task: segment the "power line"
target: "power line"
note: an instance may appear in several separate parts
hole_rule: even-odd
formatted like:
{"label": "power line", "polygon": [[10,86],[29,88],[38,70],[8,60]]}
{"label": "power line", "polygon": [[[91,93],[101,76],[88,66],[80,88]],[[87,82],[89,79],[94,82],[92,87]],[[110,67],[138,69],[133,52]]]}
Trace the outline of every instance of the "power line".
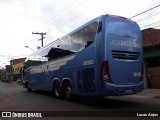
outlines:
{"label": "power line", "polygon": [[27,57],[29,55],[21,55],[17,56],[7,55],[0,55],[0,57],[5,57],[16,58],[23,57]]}
{"label": "power line", "polygon": [[[4,7],[1,7],[1,12],[2,10],[3,14],[8,22],[8,24],[14,28],[16,28],[16,25],[15,24],[11,24],[11,20],[12,20],[7,14],[4,10],[6,9]],[[18,43],[20,46],[24,46],[25,45],[12,40],[9,38],[5,36],[0,34],[0,35],[4,37],[8,40],[12,42],[17,45]],[[24,40],[26,40],[31,43],[35,45],[35,43],[31,42],[30,38],[29,40],[28,37],[25,37]],[[21,31],[20,31],[21,33],[23,32]],[[6,11],[7,11],[8,10],[6,10]]]}
{"label": "power line", "polygon": [[[0,34],[0,36],[1,36],[7,40],[12,42],[13,43],[17,45],[17,44],[22,45],[22,44],[13,40],[2,34]],[[23,46],[24,46],[24,45],[23,44]]]}
{"label": "power line", "polygon": [[[67,15],[68,14],[73,11],[73,9],[77,8],[81,5],[85,3],[83,0],[82,2],[81,2],[76,6],[63,15],[63,17]],[[54,21],[58,18],[53,19],[50,23],[49,23],[46,25],[43,26],[46,27],[50,25],[54,22],[56,22]],[[59,14],[59,16],[60,16],[60,15]]]}
{"label": "power line", "polygon": [[144,20],[148,19],[159,14],[160,14],[160,11],[159,11],[155,13],[145,17],[138,20],[136,20],[136,22],[140,22]]}
{"label": "power line", "polygon": [[[25,37],[27,38],[25,39],[29,41],[28,42],[27,44],[32,45],[33,47],[33,45],[36,46],[35,41],[33,41],[29,40],[34,38]],[[30,44],[30,43],[31,43],[32,44]]]}
{"label": "power line", "polygon": [[[86,10],[82,12],[78,15],[69,20],[65,22],[61,23],[61,26],[65,25],[67,23],[73,22],[75,20],[80,16],[85,14],[94,8],[96,8],[94,7],[98,5],[96,3],[95,5]],[[84,22],[84,17],[83,20]],[[86,20],[86,19],[85,18],[85,20]]]}
{"label": "power line", "polygon": [[153,25],[159,23],[160,23],[160,21],[158,21],[153,23],[143,26],[144,27],[140,27],[142,28]]}
{"label": "power line", "polygon": [[131,17],[130,18],[130,19],[140,15],[147,12],[160,6],[160,5],[158,5],[156,6],[151,8],[142,12]]}
{"label": "power line", "polygon": [[[1,11],[3,12],[3,16],[5,16],[5,17],[8,22],[8,24],[14,28],[16,28],[16,25],[15,24],[11,24],[11,19],[4,10],[4,7],[1,7]],[[23,45],[22,44],[15,41],[14,41],[3,35],[0,35],[6,38],[8,40],[16,44],[16,45],[19,44],[20,45],[21,44],[21,46],[25,46]],[[7,11],[7,10],[6,9],[6,11]],[[8,29],[9,29],[9,28],[8,27]],[[12,37],[13,37],[13,36],[12,35]],[[14,37],[15,37],[15,36],[14,35]]]}
{"label": "power line", "polygon": [[[77,18],[83,14],[83,15],[90,11],[91,10],[96,6],[97,6],[97,4],[92,7],[84,11],[78,15],[73,18],[62,24],[60,25],[64,25],[65,23],[74,22],[72,21],[77,19],[75,18]],[[83,19],[84,21],[84,18]],[[86,19],[85,18],[85,20],[86,20]]]}
{"label": "power line", "polygon": [[52,19],[53,17],[54,19],[57,18],[58,15],[62,13],[68,8],[74,4],[77,0],[74,0],[73,2],[63,9],[54,16],[50,18]]}

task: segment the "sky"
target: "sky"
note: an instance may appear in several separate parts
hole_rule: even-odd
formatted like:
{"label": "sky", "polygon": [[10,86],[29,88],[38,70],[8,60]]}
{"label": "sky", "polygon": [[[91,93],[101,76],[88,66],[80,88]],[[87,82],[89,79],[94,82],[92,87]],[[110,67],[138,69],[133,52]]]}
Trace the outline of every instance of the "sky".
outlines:
{"label": "sky", "polygon": [[[41,46],[41,41],[37,41],[40,39],[40,35],[32,34],[32,32],[42,32],[46,33],[44,41],[44,46],[61,37],[77,28],[82,25],[86,22],[100,15],[111,14],[115,15],[122,16],[129,18],[144,11],[154,7],[160,4],[160,0],[0,0],[0,42],[1,40],[0,47],[0,68],[4,67],[5,65],[9,65],[9,61],[12,59],[26,57],[32,53],[37,50],[37,46]],[[158,29],[160,29],[160,6],[136,17],[132,18],[132,20],[136,21],[139,25],[141,29],[145,29],[151,27]],[[25,48],[25,46],[29,46],[31,48]]]}

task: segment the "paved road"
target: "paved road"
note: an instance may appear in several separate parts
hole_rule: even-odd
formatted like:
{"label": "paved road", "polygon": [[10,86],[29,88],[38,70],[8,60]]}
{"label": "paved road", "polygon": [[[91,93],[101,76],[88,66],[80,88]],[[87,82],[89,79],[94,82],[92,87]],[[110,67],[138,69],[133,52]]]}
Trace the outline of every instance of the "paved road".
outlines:
{"label": "paved road", "polygon": [[136,95],[112,97],[107,97],[103,99],[83,98],[79,98],[72,102],[61,99],[57,99],[53,97],[51,93],[38,91],[31,92],[27,92],[26,89],[21,86],[14,83],[10,83],[0,82],[0,111],[123,111],[152,111],[160,111],[160,100],[159,98],[155,98],[148,96]]}

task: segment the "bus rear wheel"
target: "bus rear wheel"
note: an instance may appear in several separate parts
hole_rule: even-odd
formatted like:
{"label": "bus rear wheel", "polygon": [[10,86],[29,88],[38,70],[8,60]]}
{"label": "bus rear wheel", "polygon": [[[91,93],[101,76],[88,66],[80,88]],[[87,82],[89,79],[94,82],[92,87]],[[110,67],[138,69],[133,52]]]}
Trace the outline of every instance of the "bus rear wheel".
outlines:
{"label": "bus rear wheel", "polygon": [[55,83],[54,83],[53,87],[53,91],[54,95],[56,98],[60,98],[61,96],[61,91],[60,84],[61,83],[57,82]]}
{"label": "bus rear wheel", "polygon": [[64,92],[64,97],[68,100],[72,100],[73,98],[72,92],[72,88],[70,83],[68,83],[65,85]]}

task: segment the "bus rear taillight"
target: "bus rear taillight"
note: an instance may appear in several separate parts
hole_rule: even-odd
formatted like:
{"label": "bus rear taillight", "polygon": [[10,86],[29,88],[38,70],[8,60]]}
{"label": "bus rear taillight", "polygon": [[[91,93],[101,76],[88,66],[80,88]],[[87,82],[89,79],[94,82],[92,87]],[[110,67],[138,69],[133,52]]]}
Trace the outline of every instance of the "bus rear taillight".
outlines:
{"label": "bus rear taillight", "polygon": [[109,68],[108,61],[104,61],[102,67],[102,71],[101,75],[102,73],[101,79],[106,82],[111,83],[113,83],[110,76],[109,72]]}

